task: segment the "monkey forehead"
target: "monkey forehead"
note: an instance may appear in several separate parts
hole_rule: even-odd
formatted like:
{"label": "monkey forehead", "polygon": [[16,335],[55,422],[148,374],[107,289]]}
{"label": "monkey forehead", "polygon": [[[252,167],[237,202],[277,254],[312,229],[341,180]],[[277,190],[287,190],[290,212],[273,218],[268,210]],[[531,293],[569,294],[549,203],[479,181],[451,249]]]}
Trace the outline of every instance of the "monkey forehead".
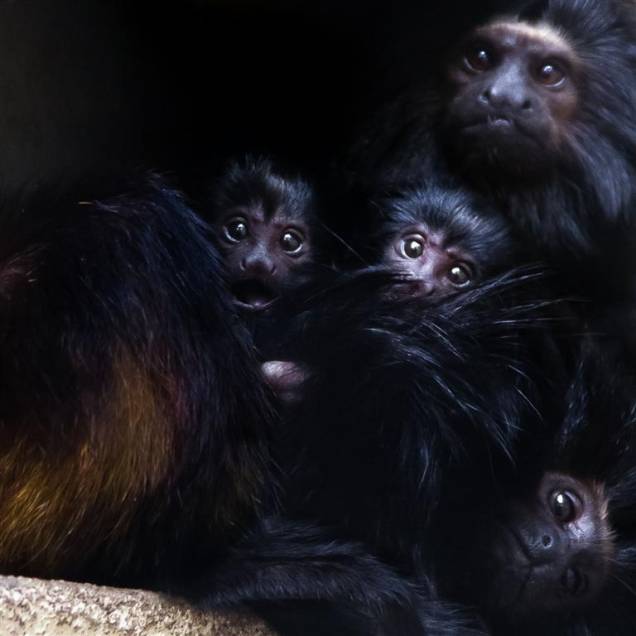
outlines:
{"label": "monkey forehead", "polygon": [[549,49],[550,54],[573,55],[573,48],[563,33],[552,25],[545,23],[532,24],[520,21],[503,20],[492,22],[475,30],[476,35],[490,38],[496,40],[501,48],[515,48],[521,46],[531,49]]}
{"label": "monkey forehead", "polygon": [[406,238],[410,235],[421,235],[425,238],[428,245],[444,249],[459,246],[462,237],[452,235],[448,228],[435,228],[419,221],[416,221],[411,224],[406,225],[395,230],[392,235],[392,240]]}
{"label": "monkey forehead", "polygon": [[236,208],[226,215],[226,219],[237,215],[237,214],[246,216],[249,220],[252,226],[263,227],[270,227],[282,229],[292,224],[305,229],[305,224],[302,219],[292,214],[283,206],[279,207],[274,210],[269,210],[261,205],[255,205],[245,208]]}

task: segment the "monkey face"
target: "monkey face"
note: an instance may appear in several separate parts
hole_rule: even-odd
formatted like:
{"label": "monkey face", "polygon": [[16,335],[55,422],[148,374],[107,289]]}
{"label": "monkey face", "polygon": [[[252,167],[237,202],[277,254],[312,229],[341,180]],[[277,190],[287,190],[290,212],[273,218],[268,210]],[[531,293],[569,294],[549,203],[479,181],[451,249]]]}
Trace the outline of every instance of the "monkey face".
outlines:
{"label": "monkey face", "polygon": [[259,206],[234,208],[220,220],[219,234],[222,238],[221,245],[226,257],[226,263],[231,289],[238,306],[247,311],[263,311],[269,308],[285,287],[292,286],[301,275],[301,267],[312,259],[312,249],[308,238],[309,232],[305,224],[299,219],[292,219],[281,211],[267,217]]}
{"label": "monkey face", "polygon": [[533,500],[515,503],[510,506],[505,521],[491,538],[491,584],[489,592],[489,604],[498,610],[519,615],[575,609],[595,598],[607,580],[609,563],[612,557],[613,547],[607,522],[606,499],[599,485],[586,483],[564,474],[551,472],[544,475]]}
{"label": "monkey face", "polygon": [[392,296],[419,296],[434,299],[469,290],[487,278],[509,268],[514,251],[514,242],[507,223],[501,214],[468,190],[454,183],[434,181],[378,201],[378,230],[370,242],[376,253],[377,263],[389,268],[402,276],[402,281],[391,289]]}
{"label": "monkey face", "polygon": [[462,291],[474,285],[477,279],[476,268],[467,255],[457,245],[447,245],[444,231],[432,231],[423,225],[409,227],[389,240],[384,256],[383,262],[404,274],[407,280],[406,284],[400,286],[400,291],[404,291],[410,295],[419,295],[437,299],[458,291]]}
{"label": "monkey face", "polygon": [[448,68],[449,92],[445,125],[458,152],[465,158],[493,163],[507,172],[512,171],[524,174],[543,169],[550,165],[550,159],[556,157],[569,125],[576,113],[579,94],[578,59],[571,47],[558,32],[545,25],[536,26],[520,22],[496,22],[478,29],[466,40]]}

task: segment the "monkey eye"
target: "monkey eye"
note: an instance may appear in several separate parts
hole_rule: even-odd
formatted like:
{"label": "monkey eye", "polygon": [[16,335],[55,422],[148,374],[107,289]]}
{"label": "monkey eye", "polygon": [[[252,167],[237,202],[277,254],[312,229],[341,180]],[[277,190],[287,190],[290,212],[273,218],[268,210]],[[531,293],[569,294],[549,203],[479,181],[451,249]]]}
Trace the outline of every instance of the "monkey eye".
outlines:
{"label": "monkey eye", "polygon": [[424,253],[425,245],[424,238],[418,235],[405,237],[401,242],[400,249],[401,254],[406,258],[413,259],[417,259]]}
{"label": "monkey eye", "polygon": [[464,287],[472,283],[473,275],[471,268],[465,263],[455,263],[448,271],[446,278],[456,287]]}
{"label": "monkey eye", "polygon": [[539,67],[536,72],[537,80],[544,85],[552,87],[559,87],[565,80],[566,75],[564,70],[556,62],[548,61],[544,61]]}
{"label": "monkey eye", "polygon": [[494,64],[493,57],[488,48],[482,45],[477,45],[472,47],[465,53],[464,60],[464,64],[468,70],[475,72],[483,72],[491,68]]}
{"label": "monkey eye", "polygon": [[549,497],[549,506],[555,518],[561,523],[569,523],[575,520],[579,515],[580,504],[578,499],[575,494],[567,490],[554,490]]}
{"label": "monkey eye", "polygon": [[231,219],[223,228],[225,238],[229,241],[234,243],[239,242],[247,237],[248,233],[247,221],[241,217]]}
{"label": "monkey eye", "polygon": [[587,591],[589,582],[586,576],[578,569],[571,567],[566,569],[561,578],[561,583],[567,593],[573,596],[581,596]]}
{"label": "monkey eye", "polygon": [[281,248],[286,252],[290,254],[298,254],[302,248],[304,240],[302,235],[298,232],[291,229],[286,229],[282,235],[280,241]]}

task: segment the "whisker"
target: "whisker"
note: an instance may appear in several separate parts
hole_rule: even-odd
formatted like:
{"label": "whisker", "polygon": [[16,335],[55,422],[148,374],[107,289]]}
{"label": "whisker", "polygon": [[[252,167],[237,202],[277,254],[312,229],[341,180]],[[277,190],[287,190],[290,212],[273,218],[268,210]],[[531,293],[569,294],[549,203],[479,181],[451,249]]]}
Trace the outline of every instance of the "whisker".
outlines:
{"label": "whisker", "polygon": [[336,232],[323,222],[320,223],[322,228],[330,234],[334,238],[338,241],[351,253],[359,259],[362,264],[366,266],[370,266],[370,263],[365,260],[351,245]]}

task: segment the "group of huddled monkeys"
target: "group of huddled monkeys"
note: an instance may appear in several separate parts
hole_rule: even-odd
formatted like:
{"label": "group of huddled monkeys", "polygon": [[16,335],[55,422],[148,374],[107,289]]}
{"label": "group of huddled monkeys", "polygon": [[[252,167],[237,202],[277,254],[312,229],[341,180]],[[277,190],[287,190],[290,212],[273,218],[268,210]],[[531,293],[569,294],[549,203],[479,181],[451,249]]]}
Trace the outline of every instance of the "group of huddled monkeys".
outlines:
{"label": "group of huddled monkeys", "polygon": [[[346,156],[335,159],[328,179],[315,184],[269,157],[243,157],[187,198],[158,175],[131,178],[116,195],[100,198],[95,191],[41,192],[4,200],[0,224],[3,347],[0,359],[0,565],[5,573],[151,587],[183,595],[208,607],[251,603],[285,634],[615,635],[636,633],[636,48],[636,7],[627,0],[538,0],[476,27],[441,60],[438,74],[394,97],[356,135]],[[352,220],[348,231],[335,231],[324,219],[327,206]]]}

